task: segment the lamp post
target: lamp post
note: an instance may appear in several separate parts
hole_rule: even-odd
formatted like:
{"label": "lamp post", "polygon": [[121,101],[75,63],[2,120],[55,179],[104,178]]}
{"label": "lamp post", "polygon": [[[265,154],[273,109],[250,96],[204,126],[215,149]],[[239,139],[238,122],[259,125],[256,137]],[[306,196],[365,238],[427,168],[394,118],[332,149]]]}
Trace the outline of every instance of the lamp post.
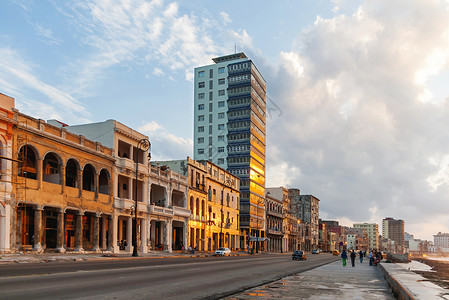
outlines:
{"label": "lamp post", "polygon": [[264,199],[258,199],[256,211],[257,224],[256,237],[256,253],[258,253],[259,236],[259,219],[258,214],[259,208],[259,204],[264,203]]}
{"label": "lamp post", "polygon": [[149,161],[151,158],[151,144],[149,140],[145,138],[138,141],[136,155],[137,153],[136,162],[136,172],[135,195],[134,215],[133,226],[133,251],[132,256],[137,258],[138,254],[137,229],[138,204],[138,186],[137,188],[138,182],[138,171],[139,155],[140,151],[144,152],[149,151],[148,155]]}

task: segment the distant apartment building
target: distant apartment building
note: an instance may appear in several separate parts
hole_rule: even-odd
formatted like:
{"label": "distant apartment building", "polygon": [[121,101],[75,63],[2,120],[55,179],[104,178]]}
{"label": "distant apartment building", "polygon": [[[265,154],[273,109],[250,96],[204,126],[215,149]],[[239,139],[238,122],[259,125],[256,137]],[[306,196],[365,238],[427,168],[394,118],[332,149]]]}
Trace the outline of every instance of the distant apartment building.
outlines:
{"label": "distant apartment building", "polygon": [[310,251],[318,248],[319,240],[319,202],[320,200],[312,195],[300,195],[299,189],[289,189],[289,197],[291,200],[292,209],[292,213],[303,223],[306,230],[305,239],[306,237],[305,248],[306,251]]}
{"label": "distant apartment building", "polygon": [[393,251],[399,253],[403,253],[405,249],[405,242],[404,237],[405,227],[404,220],[396,220],[392,218],[386,218],[382,220],[382,237],[386,239],[391,239],[389,240],[394,241],[393,245],[395,246]]}
{"label": "distant apartment building", "polygon": [[434,237],[434,246],[438,248],[441,248],[441,251],[445,252],[449,252],[449,233],[442,233],[440,232],[432,237]]}
{"label": "distant apartment building", "polygon": [[369,249],[379,249],[379,243],[378,239],[379,233],[378,224],[374,223],[356,223],[352,225],[355,228],[361,228],[365,230],[368,236],[369,242]]}
{"label": "distant apartment building", "polygon": [[194,71],[194,159],[198,161],[207,160],[227,170],[232,174],[240,178],[240,222],[241,236],[247,240],[246,237],[264,237],[265,232],[260,229],[265,228],[264,220],[265,210],[265,165],[266,125],[266,82],[253,62],[243,53],[236,53],[212,59],[214,64],[198,67]]}

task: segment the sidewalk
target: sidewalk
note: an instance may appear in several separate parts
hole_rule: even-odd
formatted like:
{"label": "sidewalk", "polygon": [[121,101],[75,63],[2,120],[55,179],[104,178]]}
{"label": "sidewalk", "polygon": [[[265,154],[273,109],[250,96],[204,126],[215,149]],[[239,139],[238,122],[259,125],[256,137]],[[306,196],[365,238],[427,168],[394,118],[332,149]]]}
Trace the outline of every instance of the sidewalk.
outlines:
{"label": "sidewalk", "polygon": [[383,277],[381,270],[377,267],[369,267],[367,259],[361,264],[357,259],[356,264],[353,268],[350,263],[345,267],[342,266],[341,261],[337,261],[299,274],[287,277],[281,280],[248,290],[239,294],[225,298],[229,300],[246,299],[346,299],[396,299],[393,295],[387,283]]}
{"label": "sidewalk", "polygon": [[[139,257],[132,257],[132,253],[120,253],[116,254],[106,253],[81,253],[71,252],[60,254],[62,253],[46,253],[6,254],[0,254],[0,264],[15,263],[44,263],[62,261],[75,261],[98,260],[130,259],[147,258],[194,257],[203,257],[212,256],[213,252],[197,252],[194,254],[188,253],[184,253],[180,251],[167,252],[163,251],[151,251],[148,253],[139,253]],[[232,252],[233,256],[249,255],[245,252]]]}

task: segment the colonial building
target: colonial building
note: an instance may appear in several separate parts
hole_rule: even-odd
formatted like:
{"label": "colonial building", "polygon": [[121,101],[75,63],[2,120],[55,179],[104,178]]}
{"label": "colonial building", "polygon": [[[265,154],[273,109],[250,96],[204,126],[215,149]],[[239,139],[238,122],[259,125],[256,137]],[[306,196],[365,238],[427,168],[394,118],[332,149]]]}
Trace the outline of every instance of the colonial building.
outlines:
{"label": "colonial building", "polygon": [[266,195],[266,220],[267,228],[266,230],[268,239],[267,242],[267,251],[272,252],[283,252],[282,246],[283,234],[284,236],[283,227],[284,214],[283,211],[283,203],[282,198],[279,199],[271,195],[271,193]]}
{"label": "colonial building", "polygon": [[114,187],[113,191],[114,205],[114,226],[117,230],[113,238],[114,251],[131,252],[133,231],[132,225],[136,198],[138,203],[138,212],[137,231],[139,251],[158,250],[170,251],[174,249],[181,249],[186,242],[190,212],[187,207],[187,178],[174,172],[149,165],[148,148],[142,146],[148,141],[148,137],[114,120],[108,120],[103,122],[73,126],[66,126],[67,130],[98,140],[103,144],[113,148],[113,156],[115,160],[114,171]]}
{"label": "colonial building", "polygon": [[112,192],[114,171],[114,159],[112,155],[112,149],[79,135],[68,132],[63,126],[54,126],[40,119],[35,119],[14,110],[15,143],[12,147],[12,174],[11,179],[14,197],[10,198],[11,216],[11,232],[10,249],[15,250],[32,250],[38,252],[51,249],[59,252],[72,251],[110,251],[113,247],[113,228],[112,224],[113,208]]}
{"label": "colonial building", "polygon": [[293,251],[298,249],[305,250],[301,246],[299,239],[300,238],[299,233],[301,229],[301,223],[299,219],[292,213],[292,204],[289,196],[289,192],[286,188],[282,187],[277,187],[275,188],[267,188],[267,195],[278,199],[282,199],[283,209],[283,217],[284,215],[283,224],[283,240],[282,247],[283,251],[288,252]]}
{"label": "colonial building", "polygon": [[196,161],[188,157],[186,160],[164,161],[154,162],[158,165],[180,173],[188,177],[189,188],[188,197],[188,207],[191,213],[191,218],[189,224],[189,246],[202,251],[213,251],[220,247],[227,247],[232,250],[236,250],[240,249],[239,238],[239,200],[240,193],[239,188],[239,178],[226,171],[226,170],[208,161]]}
{"label": "colonial building", "polygon": [[9,252],[11,251],[11,218],[14,217],[14,212],[11,206],[12,202],[12,167],[15,162],[13,160],[13,134],[14,136],[13,127],[16,123],[13,118],[14,114],[13,110],[14,106],[14,99],[0,93],[0,253]]}

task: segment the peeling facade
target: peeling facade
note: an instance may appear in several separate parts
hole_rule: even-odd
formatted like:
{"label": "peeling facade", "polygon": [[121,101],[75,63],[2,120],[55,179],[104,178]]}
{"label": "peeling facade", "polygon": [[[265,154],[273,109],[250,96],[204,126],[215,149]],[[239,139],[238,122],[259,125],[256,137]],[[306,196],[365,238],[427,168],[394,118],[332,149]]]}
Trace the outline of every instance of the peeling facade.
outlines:
{"label": "peeling facade", "polygon": [[240,249],[239,222],[239,178],[233,175],[222,168],[208,161],[196,161],[188,157],[186,160],[165,161],[155,162],[162,167],[166,167],[182,174],[188,178],[188,205],[191,215],[189,223],[188,245],[201,251],[213,251],[220,247],[227,247],[235,251]]}

